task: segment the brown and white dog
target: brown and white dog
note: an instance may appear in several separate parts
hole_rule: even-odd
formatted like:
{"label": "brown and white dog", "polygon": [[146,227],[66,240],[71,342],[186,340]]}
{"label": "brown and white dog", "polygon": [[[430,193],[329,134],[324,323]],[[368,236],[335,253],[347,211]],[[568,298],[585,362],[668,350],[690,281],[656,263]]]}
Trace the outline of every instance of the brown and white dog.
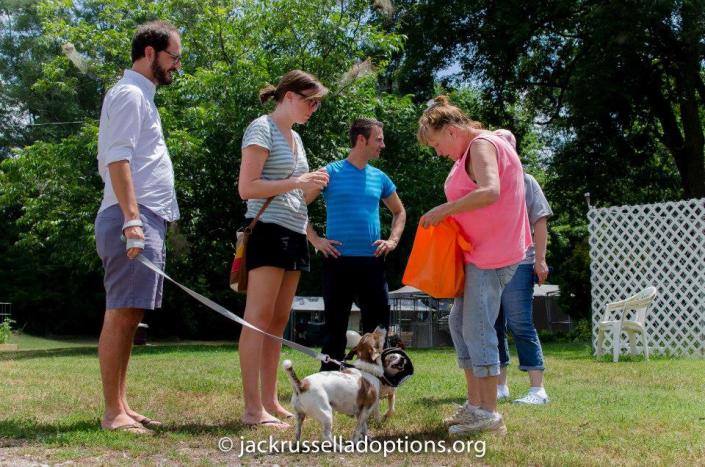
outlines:
{"label": "brown and white dog", "polygon": [[[385,376],[389,378],[396,376],[399,372],[404,371],[406,363],[402,357],[398,354],[391,353],[385,356],[382,362]],[[381,419],[385,420],[391,416],[395,412],[396,392],[395,387],[385,383],[386,379],[382,379],[382,383],[380,389],[380,400],[387,399],[387,409]],[[346,333],[347,347],[354,348],[360,342],[361,338],[360,334],[355,331],[349,330]],[[388,339],[390,346],[404,349],[405,347],[400,338],[396,335],[391,335]],[[376,416],[377,420],[380,421],[380,416],[379,407],[377,407]]]}
{"label": "brown and white dog", "polygon": [[333,443],[332,428],[334,410],[357,418],[357,423],[352,440],[358,443],[367,433],[367,420],[372,413],[379,414],[378,405],[381,388],[380,378],[384,373],[381,355],[387,331],[378,327],[374,332],[363,335],[352,350],[358,358],[351,363],[355,368],[347,368],[342,371],[330,371],[315,373],[300,381],[295,373],[291,361],[287,360],[282,363],[293,387],[292,402],[297,416],[296,441],[300,441],[303,422],[308,415],[318,421],[322,425],[323,439]]}

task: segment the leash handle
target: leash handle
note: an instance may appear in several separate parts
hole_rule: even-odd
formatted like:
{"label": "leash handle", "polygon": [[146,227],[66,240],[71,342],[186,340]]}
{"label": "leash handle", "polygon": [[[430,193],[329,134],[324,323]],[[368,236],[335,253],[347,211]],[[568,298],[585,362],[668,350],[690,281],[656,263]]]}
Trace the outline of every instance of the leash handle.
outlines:
{"label": "leash handle", "polygon": [[120,238],[122,242],[126,243],[126,250],[128,250],[132,248],[138,248],[144,250],[145,244],[146,243],[142,240],[136,239],[127,239],[123,233]]}

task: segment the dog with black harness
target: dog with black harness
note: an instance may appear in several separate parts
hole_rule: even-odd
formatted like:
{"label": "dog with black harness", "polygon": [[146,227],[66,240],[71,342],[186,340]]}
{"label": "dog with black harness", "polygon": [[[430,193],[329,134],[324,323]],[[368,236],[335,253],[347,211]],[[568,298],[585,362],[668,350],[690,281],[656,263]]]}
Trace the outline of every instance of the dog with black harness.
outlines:
{"label": "dog with black harness", "polygon": [[[380,379],[381,384],[379,398],[381,400],[386,398],[388,403],[387,410],[381,418],[378,410],[376,419],[386,420],[395,412],[396,393],[396,388],[398,387],[414,374],[414,369],[410,356],[404,351],[404,343],[396,336],[389,336],[387,342],[395,347],[389,347],[383,350],[381,357],[384,372]],[[348,347],[352,348],[356,347],[361,338],[360,334],[354,331],[347,331],[346,335]],[[354,356],[352,351],[346,355],[345,360],[349,360]]]}

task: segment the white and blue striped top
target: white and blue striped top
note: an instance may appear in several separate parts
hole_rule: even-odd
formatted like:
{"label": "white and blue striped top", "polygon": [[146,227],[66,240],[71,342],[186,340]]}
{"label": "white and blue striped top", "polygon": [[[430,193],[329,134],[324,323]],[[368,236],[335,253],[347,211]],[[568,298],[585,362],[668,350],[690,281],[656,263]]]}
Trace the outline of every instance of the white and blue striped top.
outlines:
{"label": "white and blue striped top", "polygon": [[[243,149],[251,145],[256,145],[268,150],[269,154],[262,171],[261,178],[265,180],[279,180],[287,178],[292,172],[295,160],[296,166],[292,177],[299,176],[309,171],[305,150],[300,137],[297,132],[292,130],[298,157],[293,156],[290,146],[285,138],[269,115],[262,115],[253,121],[245,131],[241,147]],[[305,234],[308,221],[307,207],[302,189],[296,189],[276,196],[264,212],[260,220],[267,223],[274,223],[299,233]],[[266,199],[249,199],[247,203],[246,218],[254,218]]]}

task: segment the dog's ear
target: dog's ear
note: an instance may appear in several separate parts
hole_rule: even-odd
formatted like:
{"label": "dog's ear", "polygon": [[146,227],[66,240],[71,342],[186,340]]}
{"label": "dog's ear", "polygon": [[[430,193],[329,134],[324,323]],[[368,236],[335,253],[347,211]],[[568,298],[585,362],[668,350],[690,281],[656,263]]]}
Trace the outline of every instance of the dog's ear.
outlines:
{"label": "dog's ear", "polygon": [[380,352],[383,350],[386,337],[387,333],[386,329],[379,326],[375,329],[374,333],[376,344],[377,350],[378,348]]}
{"label": "dog's ear", "polygon": [[[356,352],[358,359],[369,362],[373,362],[376,361],[376,358],[379,358],[379,354],[372,344],[371,344],[370,339],[367,337],[362,339],[360,343],[353,350]],[[377,357],[374,356],[377,355]]]}
{"label": "dog's ear", "polygon": [[377,361],[377,358],[379,358],[379,354],[375,348],[371,346],[366,346],[365,351],[367,359],[369,362],[373,362]]}
{"label": "dog's ear", "polygon": [[359,359],[363,359],[367,356],[365,350],[365,346],[360,346],[362,345],[358,344],[350,350],[349,354],[353,354]]}

